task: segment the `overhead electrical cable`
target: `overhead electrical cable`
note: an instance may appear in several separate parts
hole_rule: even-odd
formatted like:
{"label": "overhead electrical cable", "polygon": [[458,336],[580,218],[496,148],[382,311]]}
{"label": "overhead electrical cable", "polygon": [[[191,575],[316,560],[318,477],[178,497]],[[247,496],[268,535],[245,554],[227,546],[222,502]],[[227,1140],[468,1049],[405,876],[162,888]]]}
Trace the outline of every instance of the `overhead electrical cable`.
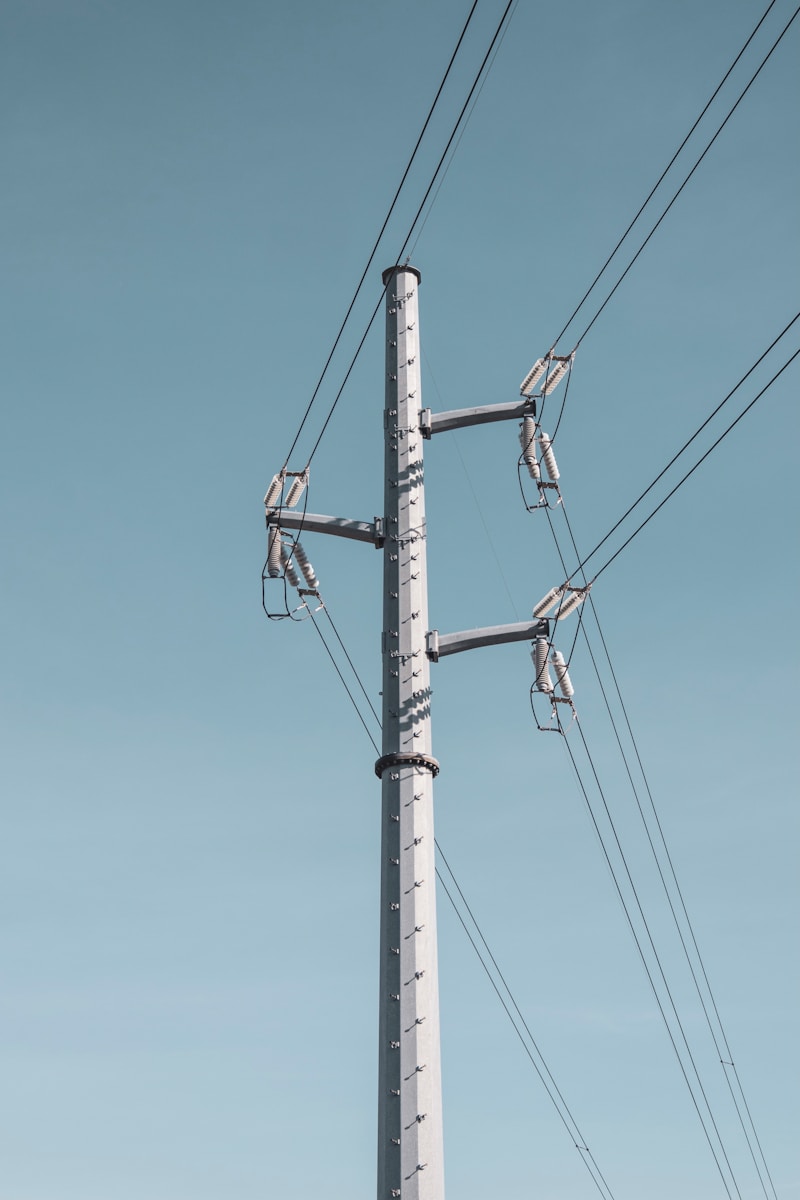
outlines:
{"label": "overhead electrical cable", "polygon": [[375,709],[371,701],[358,672],[331,617],[328,607],[326,605],[322,607],[351,669],[359,685],[361,691],[380,729],[381,726],[381,719]]}
{"label": "overhead electrical cable", "polygon": [[[593,1181],[604,1200],[614,1200],[614,1196],[565,1099],[500,968],[458,880],[437,839],[435,839],[436,848],[481,941],[510,1002],[519,1019],[518,1023],[507,1003],[438,867],[435,871],[445,892],[524,1049]],[[347,684],[323,633],[310,610],[312,622],[359,719],[376,753],[380,753],[355,696]],[[327,615],[339,643],[373,713],[377,717],[357,672],[337,630],[326,610]]]}
{"label": "overhead electrical cable", "polygon": [[586,556],[581,559],[573,573],[581,571],[619,527],[638,506],[713,419],[731,399],[764,360],[771,351],[800,318],[799,311],[775,338],[695,431],[684,443],[665,466]]}
{"label": "overhead electrical cable", "polygon": [[593,576],[594,581],[607,569],[630,543],[663,507],[753,407],[791,364],[800,354],[800,347],[791,356],[734,420],[730,424],[694,465],[679,481],[661,501],[649,515],[630,535],[615,552]]}
{"label": "overhead electrical cable", "polygon": [[[641,818],[645,826],[645,830],[653,852],[661,879],[672,915],[675,922],[679,937],[684,950],[688,965],[698,993],[706,1018],[716,1048],[718,1049],[716,1038],[711,1024],[706,1005],[698,984],[696,974],[688,952],[682,930],[681,930],[668,888],[667,888],[660,862],[651,837],[649,827],[646,822],[630,767],[628,763],[613,713],[597,662],[584,624],[580,621],[576,635],[577,639],[578,633],[582,628],[587,644],[587,647],[591,656],[593,664],[609,715],[614,731],[618,746],[620,750],[628,777],[632,787]],[[706,1104],[710,1118],[717,1136],[721,1149],[735,1186],[738,1192],[738,1186],[723,1142],[719,1130],[717,1123],[708,1101],[705,1089],[701,1080],[690,1048],[678,1013],[677,1008],[672,999],[672,995],[662,968],[662,977],[669,996],[672,1003],[673,1012],[680,1028],[687,1051],[694,1070],[695,1076]],[[726,1079],[743,1131],[758,1175],[763,1189],[764,1187],[763,1179],[753,1150],[752,1145],[743,1121],[738,1103],[732,1089],[726,1073]],[[558,538],[554,529],[549,509],[547,511],[548,519],[563,569],[566,571],[566,563],[562,552],[558,543]],[[564,515],[573,545],[574,552],[579,558],[579,555],[568,519],[565,506],[561,505]],[[596,619],[598,623],[598,628],[602,636],[602,631],[600,628],[595,606],[591,601],[590,596],[590,603]],[[661,970],[661,965],[658,954],[651,938],[651,944]],[[573,645],[567,658],[567,662],[570,660],[574,651],[574,640]],[[492,541],[487,528],[486,533],[491,545]],[[645,926],[647,929],[647,924],[642,911],[642,916],[645,921]],[[468,473],[462,460],[463,465],[468,478]],[[634,895],[636,895],[636,890],[634,886]],[[623,853],[623,862],[625,861]],[[625,864],[627,871],[627,862]],[[588,753],[588,745],[587,747],[587,755]],[[620,845],[620,853],[622,853]]]}
{"label": "overhead electrical cable", "polygon": [[[550,1087],[545,1076],[503,995],[484,958],[440,871],[437,866],[436,875],[456,914],[493,988],[515,1031],[526,1054],[538,1075],[560,1119],[586,1167],[601,1196],[613,1199],[613,1195],[572,1117],[537,1045],[504,980],[504,986],[545,1071],[552,1082],[554,1091]],[[473,922],[501,979],[502,975],[473,917]],[[463,894],[448,864],[447,869],[463,900]],[[436,846],[442,859],[446,861],[437,840]],[[472,916],[471,911],[464,900],[465,905]]]}
{"label": "overhead electrical cable", "polygon": [[426,213],[409,252],[413,255],[435,205],[442,187],[451,167],[465,133],[479,100],[497,55],[498,54],[510,25],[510,20],[502,33],[497,43],[487,70],[481,82],[468,113],[453,147],[447,163],[441,175]]}
{"label": "overhead electrical cable", "polygon": [[[580,722],[576,720],[580,737],[591,768],[628,882],[637,906],[654,958],[697,1083],[735,1189],[741,1200],[741,1193],[721,1134],[698,1069],[659,954],[621,843]],[[725,1177],[713,1146],[690,1081],[649,970],[626,903],[607,849],[571,750],[568,745],[569,752],[594,825],[643,963],[691,1096],[724,1183]],[[604,687],[585,628],[584,635],[615,732],[616,728]],[[550,509],[546,508],[547,518],[562,567],[566,572],[566,564],[552,520]],[[627,761],[618,735],[617,741],[627,770]],[[574,641],[566,662],[571,660],[575,645]],[[628,776],[636,794],[631,773],[628,769]]]}
{"label": "overhead electrical cable", "polygon": [[358,704],[351,690],[348,686],[340,669],[314,616],[310,608],[309,613],[314,627],[326,651],[360,721],[376,753],[380,755],[380,751],[359,708]]}
{"label": "overhead electrical cable", "polygon": [[[480,926],[443,851],[439,842],[435,839],[437,850],[450,876],[464,906],[500,980],[541,1063],[572,1127],[567,1126],[569,1134],[575,1140],[576,1148],[589,1156],[595,1169],[607,1192],[611,1195],[611,1190],[589,1148],[551,1072],[531,1031],[482,931]],[[449,898],[469,937],[469,933],[451,897]],[[491,981],[491,975],[479,953],[483,967]],[[555,1099],[550,1097],[560,1115]],[[542,1080],[549,1093],[546,1081]]]}
{"label": "overhead electrical cable", "polygon": [[[726,1065],[680,922],[633,776],[585,623],[581,622],[580,626],[632,791],[676,930],[729,1091],[741,1128],[765,1197],[769,1200],[767,1191],[756,1154],[737,1097],[726,1069]],[[699,948],[678,881],[649,784],[630,722],[604,635],[593,596],[589,593],[588,602],[594,618],[647,793],[673,880],[717,1022],[728,1056],[732,1061],[732,1056]],[[763,1165],[771,1183],[771,1177],[740,1080],[738,1080],[739,1091],[750,1120],[751,1129],[760,1152]],[[580,557],[565,505],[561,508],[575,555]],[[565,569],[563,556],[551,520],[550,525],[558,553]]]}
{"label": "overhead electrical cable", "polygon": [[696,161],[623,272],[582,333],[575,343],[575,349],[579,347],[606,307],[684,189],[749,90],[773,53],[800,12],[800,6],[798,6],[738,97]]}
{"label": "overhead electrical cable", "polygon": [[[689,1045],[687,1037],[676,1005],[658,952],[655,945],[648,922],[639,898],[638,892],[629,869],[626,857],[624,852],[613,820],[601,785],[586,740],[581,723],[577,721],[580,736],[584,746],[585,751],[593,772],[599,793],[603,802],[607,818],[616,842],[618,852],[620,856],[643,923],[646,931],[649,942],[657,963],[660,975],[666,991],[674,1017],[680,1030],[683,1042],[690,1061],[708,1113],[719,1143],[721,1151],[727,1165],[737,1193],[741,1196],[737,1182],[726,1151],[725,1146],[704,1087],[694,1056]],[[635,785],[633,779],[616,726],[603,681],[598,668],[585,625],[581,622],[575,636],[577,640],[578,632],[582,629],[584,638],[593,664],[598,681],[616,737],[618,747],[621,753],[624,765],[636,799],[640,814],[644,820]],[[547,514],[548,521],[555,545],[557,553],[561,562],[562,569],[566,570],[565,560],[559,542],[552,520],[549,508]],[[595,821],[595,827],[601,840],[601,844],[605,854],[613,875],[613,869],[599,830]],[[656,863],[664,886],[666,891],[666,886],[657,856],[656,857]],[[677,921],[669,894],[667,890],[667,897],[669,906],[673,913],[673,918]],[[574,651],[575,641],[567,658],[567,663],[571,660]],[[682,934],[678,925],[678,930],[680,938],[686,953],[686,949]],[[622,898],[621,892],[617,883],[617,888],[624,907],[626,902]],[[690,969],[696,985],[696,978],[690,961]],[[701,1003],[708,1020],[706,1008],[701,995]],[[745,1136],[752,1153],[752,1149],[745,1129]],[[645,821],[645,828],[649,839],[649,832]],[[568,529],[572,538],[571,529],[567,520]],[[734,1096],[734,1103],[738,1113],[739,1111]],[[651,848],[655,855],[655,851],[651,840]],[[648,977],[651,981],[652,986],[652,979],[648,970]],[[685,1076],[688,1085],[689,1083],[688,1077]],[[592,599],[590,594],[589,599],[591,604]],[[564,516],[566,521],[566,513],[564,510]],[[637,938],[637,948],[639,945]],[[574,537],[573,540],[573,549],[574,547]],[[594,610],[596,619],[596,610]],[[594,822],[594,813],[592,817]],[[575,552],[577,555],[577,548]],[[630,924],[630,917],[628,917]]]}
{"label": "overhead electrical cable", "polygon": [[[478,84],[484,75],[488,62],[493,63],[493,51],[518,3],[518,0],[508,0],[487,50],[481,62],[480,66],[433,174],[395,262],[399,264],[411,238],[417,223],[458,130]],[[328,411],[319,434],[308,457],[304,470],[307,474],[314,457],[335,411],[385,297],[387,285],[384,285],[340,386]],[[286,459],[287,464],[296,445],[303,427],[313,404],[334,351],[332,350],[310,402],[302,419],[301,423]],[[453,55],[454,58],[466,30],[466,24]],[[336,338],[338,344],[347,316]],[[369,263],[362,277],[362,284],[369,267]],[[303,528],[302,523],[298,531],[298,538]],[[378,243],[371,254],[373,258]],[[448,73],[453,60],[451,58]]]}
{"label": "overhead electrical cable", "polygon": [[[580,624],[639,812],[681,944],[718,1058],[722,1066],[728,1088],[760,1183],[766,1198],[767,1191],[753,1144],[738,1100],[726,1067],[731,1067],[767,1177],[775,1195],[774,1185],[747,1099],[736,1069],[706,970],[686,907],[633,733],[593,599],[590,594],[589,605],[593,613],[622,709],[673,880],[718,1027],[727,1054],[724,1058],[671,895],[625,752],[585,624]],[[722,401],[657,478],[656,483],[715,415],[726,401]],[[792,325],[800,318],[799,313],[777,337],[737,386],[751,373]],[[576,558],[581,558],[569,520],[566,505],[562,503],[561,508]],[[566,573],[566,563],[548,510],[548,520],[562,567]]]}
{"label": "overhead electrical cable", "polygon": [[[621,740],[585,625],[583,630],[586,643],[640,816],[684,954],[723,1073],[762,1189],[768,1200],[768,1193],[754,1148],[737,1097],[726,1068],[730,1066],[735,1070],[730,1049],[716,1002],[678,880],[623,698],[600,622],[594,598],[589,594],[589,605],[594,618],[622,711],[659,834],[660,840],[702,975],[729,1061],[724,1058],[684,935],[662,867]],[[738,1089],[750,1122],[751,1129],[776,1200],[777,1196],[743,1088],[737,1074]],[[567,513],[563,513],[569,529]],[[573,546],[577,552],[570,528]]]}
{"label": "overhead electrical cable", "polygon": [[[732,1196],[728,1182],[673,1032],[616,872],[570,744],[570,738],[563,739],[610,873],[654,997],[705,1136],[726,1191],[731,1200]],[[724,1158],[728,1167],[735,1190],[741,1199],[741,1194],[726,1154],[693,1058],[658,955],[618,838],[612,817],[590,753],[578,720],[577,725],[618,849],[668,997],[691,1062]]]}
{"label": "overhead electrical cable", "polygon": [[[518,0],[508,0],[497,27],[460,112],[417,211],[395,261],[399,265],[405,253],[417,223],[435,183],[452,143],[457,133],[476,88],[483,75],[487,62],[512,10],[516,7]],[[339,389],[328,412],[318,437],[307,460],[306,470],[310,464],[324,435],[383,301],[386,291],[385,285],[380,296]]]}
{"label": "overhead electrical cable", "polygon": [[683,139],[667,165],[652,188],[591,283],[564,326],[552,344],[557,345],[568,329],[637,222],[662,182],[740,60],[777,0],[771,0],[766,9],[702,110]]}
{"label": "overhead electrical cable", "polygon": [[[488,542],[489,547],[494,559],[497,572],[503,584],[513,612],[517,620],[521,619],[502,564],[490,532],[488,524],[479,500],[477,491],[467,468],[455,430],[451,430],[448,439],[454,446]],[[444,401],[426,352],[422,348],[422,357],[425,362],[430,379],[440,404],[444,407]]]}
{"label": "overhead electrical cable", "polygon": [[284,463],[284,470],[296,446],[352,312],[373,262],[383,236],[440,98],[477,6],[479,0],[474,0],[435,96],[381,227],[361,276],[334,341],[332,348],[325,363]]}

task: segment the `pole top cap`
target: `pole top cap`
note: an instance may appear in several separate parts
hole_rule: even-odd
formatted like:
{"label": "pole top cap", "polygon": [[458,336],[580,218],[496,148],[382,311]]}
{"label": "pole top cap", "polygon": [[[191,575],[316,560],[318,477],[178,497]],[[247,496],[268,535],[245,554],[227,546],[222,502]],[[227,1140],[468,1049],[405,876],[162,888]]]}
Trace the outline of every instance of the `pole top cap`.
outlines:
{"label": "pole top cap", "polygon": [[416,276],[418,283],[421,283],[421,272],[416,268],[407,264],[398,264],[386,269],[382,273],[382,281],[385,288],[393,276],[402,272],[406,272],[411,273]]}

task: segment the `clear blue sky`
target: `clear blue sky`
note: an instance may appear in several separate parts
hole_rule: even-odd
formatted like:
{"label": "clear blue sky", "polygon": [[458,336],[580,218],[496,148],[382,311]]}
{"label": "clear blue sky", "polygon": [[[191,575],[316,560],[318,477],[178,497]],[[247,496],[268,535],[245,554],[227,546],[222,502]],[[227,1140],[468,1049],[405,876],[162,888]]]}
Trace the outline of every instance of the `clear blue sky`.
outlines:
{"label": "clear blue sky", "polygon": [[[310,625],[268,624],[260,610],[264,488],[286,454],[467,13],[466,1],[320,4],[7,0],[2,12],[3,542],[3,795],[0,1200],[302,1200],[375,1194],[379,790],[371,746]],[[601,578],[592,594],[728,1036],[780,1200],[799,1198],[797,532],[798,363],[794,364]],[[545,352],[761,15],[767,1],[566,0],[558,5],[521,1],[418,241],[425,405],[438,409],[512,399],[532,361]],[[560,738],[537,735],[529,710],[530,662],[525,644],[456,657],[433,668],[438,837],[564,1096],[617,1200],[705,1200],[726,1195],[680,1075]],[[557,449],[564,499],[579,548],[592,547],[796,313],[799,271],[798,19],[577,353]],[[576,1200],[596,1194],[443,894],[439,902],[446,1163],[450,1197]],[[543,513],[527,515],[518,497],[516,427],[506,425],[435,440],[427,450],[431,623],[443,631],[516,619],[563,576]],[[579,641],[571,668],[584,731],[746,1200],[762,1195],[682,963],[587,652]],[[312,465],[311,509],[370,519],[381,507],[382,334],[369,337]],[[484,0],[291,466],[302,467],[380,293],[380,270],[394,260],[504,5]],[[306,537],[330,611],[376,705],[380,682],[380,556],[364,546]],[[653,204],[660,212],[795,9],[780,0]],[[686,456],[686,470],[798,347],[797,325]],[[558,347],[570,350],[607,292],[601,288]],[[570,740],[594,804],[600,800],[574,730]]]}

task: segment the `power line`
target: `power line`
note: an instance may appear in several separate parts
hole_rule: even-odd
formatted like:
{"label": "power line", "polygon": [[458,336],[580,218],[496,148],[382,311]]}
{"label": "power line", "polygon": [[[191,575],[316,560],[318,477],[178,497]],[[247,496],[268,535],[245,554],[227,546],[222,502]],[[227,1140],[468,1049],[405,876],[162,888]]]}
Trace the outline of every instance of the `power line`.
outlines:
{"label": "power line", "polygon": [[[749,1151],[766,1198],[767,1192],[761,1172],[726,1066],[730,1065],[736,1074],[738,1086],[773,1194],[777,1200],[774,1186],[742,1085],[735,1068],[724,1028],[684,899],[658,814],[604,635],[600,623],[595,603],[590,594],[589,601],[628,731],[675,887],[722,1038],[730,1064],[724,1060],[670,894],[661,865],[618,732],[585,627],[584,635],[635,799],[681,944],[726,1081]],[[566,510],[564,514],[569,529]]]}
{"label": "power line", "polygon": [[[585,625],[580,625],[621,755],[672,916],[718,1058],[752,1159],[765,1196],[767,1192],[754,1148],[726,1067],[733,1069],[737,1084],[766,1173],[775,1195],[774,1186],[747,1100],[736,1069],[705,967],[677,878],[620,689],[593,599],[590,594],[589,604],[594,617],[622,709],[673,880],[729,1061],[723,1057],[671,896],[644,812]],[[729,397],[725,398],[657,477],[656,483],[719,410]],[[566,505],[562,504],[562,510],[574,553],[581,558],[569,520]],[[548,508],[548,522],[562,566],[566,573],[566,565]],[[772,343],[747,374],[751,373],[799,317],[799,313]]]}
{"label": "power line", "polygon": [[357,702],[346,682],[338,665],[317,622],[314,617],[312,610],[309,607],[309,614],[315,629],[347,694],[356,713],[367,735],[375,750],[376,754],[380,755],[380,750],[371,734],[364,718],[360,710]]}
{"label": "power line", "polygon": [[594,575],[594,581],[604,572],[630,543],[699,467],[712,452],[743,418],[779,377],[800,354],[800,347],[792,355],[727,428],[723,432],[694,465],[671,490],[649,515],[633,532],[598,571]]}
{"label": "power line", "polygon": [[[488,542],[492,554],[494,558],[497,571],[503,584],[515,616],[519,619],[515,601],[494,543],[486,518],[479,500],[478,495],[467,468],[455,430],[449,432],[454,446]],[[444,401],[427,355],[423,348],[422,355],[427,367],[430,379],[440,403],[444,406]]]}
{"label": "power line", "polygon": [[[564,737],[564,742],[615,887],[653,994],[710,1149],[727,1194],[732,1200],[731,1191],[685,1067],[681,1053],[676,1042],[627,904],[615,870],[569,742],[569,738]],[[579,722],[577,722],[584,746],[630,885],[668,996],[707,1108],[737,1193],[741,1197],[740,1192],[728,1160],[696,1067],[657,952],[622,850],[610,812]]]}
{"label": "power line", "polygon": [[645,239],[575,344],[575,349],[581,344],[651,239],[716,140],[786,33],[800,12],[799,5],[742,91],[693,166]]}
{"label": "power line", "polygon": [[381,720],[376,711],[371,701],[358,672],[352,660],[332,619],[327,605],[323,605],[323,609],[350,667],[359,685],[361,691],[379,727],[381,726]]}
{"label": "power line", "polygon": [[[683,1061],[671,1030],[648,965],[625,900],[606,846],[595,817],[587,792],[571,750],[568,745],[568,750],[583,793],[594,825],[610,870],[616,888],[636,943],[655,997],[674,1049],[679,1062],[680,1067],[690,1091],[691,1096],[716,1163],[729,1197],[732,1199],[724,1174],[709,1133],[684,1066]],[[663,983],[670,1001],[675,1018],[680,1029],[687,1052],[690,1060],[713,1125],[738,1195],[741,1196],[721,1138],[701,1081],[681,1022],[670,991],[663,968],[646,919],[629,869],[607,804],[586,742],[581,729],[581,735],[586,753],[593,770],[595,778],[606,812],[613,833],[617,844],[618,850],[625,868],[630,886],[632,890],[654,955],[657,962]],[[377,753],[380,753],[361,712],[357,701],[347,684],[341,671],[338,666],[323,634],[314,618],[313,613],[309,609],[309,614],[316,630],[343,686],[372,744]],[[527,1055],[531,1060],[542,1080],[552,1102],[556,1103],[552,1093],[546,1082],[538,1065],[533,1058],[516,1023],[495,982],[489,974],[493,986],[515,1028],[518,1035],[522,1041]],[[603,1195],[601,1186],[585,1156],[591,1155],[578,1130],[579,1140],[575,1143],[583,1158],[597,1187]],[[462,917],[456,908],[457,914],[485,970],[489,973],[486,965]],[[496,963],[479,927],[467,905],[468,910],[479,933],[492,959]],[[548,1074],[550,1073],[532,1036],[528,1030],[532,1042]],[[498,967],[498,973],[515,1007],[516,1003]],[[456,906],[440,874],[437,869],[437,874],[451,902]],[[349,662],[358,679],[363,692],[363,686],[353,666],[350,656],[345,652]],[[559,1114],[563,1122],[567,1124],[563,1114],[559,1109]],[[600,1178],[608,1191],[608,1186],[600,1173]],[[337,637],[344,650],[343,644],[337,632]],[[574,1140],[574,1135],[567,1125],[570,1134]],[[557,1092],[561,1097],[561,1094],[553,1080]],[[451,872],[451,876],[456,884],[455,876]],[[437,847],[441,855],[441,848],[437,843]],[[447,870],[451,870],[446,862]],[[573,1125],[577,1128],[573,1118]]]}
{"label": "power line", "polygon": [[474,1],[450,59],[411,155],[409,159],[354,293],[306,409],[294,439],[284,462],[285,469],[298,441],[317,396],[338,345],[376,254],[380,243],[428,127],[477,6],[478,0]]}
{"label": "power line", "polygon": [[572,1115],[506,982],[454,875],[437,840],[436,847],[455,885],[517,1014],[543,1067],[553,1086],[552,1090],[507,1004],[442,875],[437,866],[436,874],[485,972],[519,1039],[526,1054],[537,1073],[558,1115],[601,1195],[613,1198],[613,1194],[584,1139]]}
{"label": "power line", "polygon": [[583,569],[590,560],[656,485],[671,467],[728,402],[789,330],[800,318],[799,311],[775,338],[709,415],[673,456],[666,465],[590,552],[579,563],[576,572]]}
{"label": "power line", "polygon": [[465,133],[479,100],[497,55],[504,40],[510,24],[510,21],[503,30],[493,54],[487,71],[478,89],[471,107],[459,133],[448,162],[437,185],[432,199],[410,251],[413,256],[428,220],[435,205],[442,187],[451,167]]}
{"label": "power line", "polygon": [[[741,1200],[741,1193],[693,1055],[644,911],[603,790],[581,725],[578,720],[578,729],[605,811],[632,892],[675,1019],[677,1024],[706,1108],[736,1191]],[[592,810],[586,789],[581,778],[572,752],[568,745],[568,750],[582,790],[597,834],[651,986],[694,1104],[724,1183],[727,1190],[727,1184],[676,1043],[673,1036],[638,938],[602,835]],[[584,627],[584,636],[615,732],[616,728],[601,677],[595,661],[587,633]],[[565,562],[552,521],[549,508],[546,509],[548,521],[562,567],[566,571]],[[627,770],[627,763],[618,734],[617,741]],[[575,640],[566,661],[571,661]],[[628,769],[628,777],[633,787],[633,780]],[[583,626],[581,621],[574,640]]]}
{"label": "power line", "polygon": [[[394,262],[399,265],[410,241],[417,223],[435,183],[447,155],[496,43],[512,9],[516,7],[518,0],[508,0],[494,34],[450,135],[404,241]],[[308,469],[331,419],[383,301],[386,290],[384,286],[341,385],[328,412],[319,435],[313,446],[306,465]]]}
{"label": "power line", "polygon": [[[580,625],[639,813],[690,973],[716,1050],[737,1115],[765,1197],[767,1192],[755,1152],[727,1071],[711,1020],[664,874],[621,739],[585,624]],[[595,602],[590,593],[588,599],[616,690],[662,844],[706,986],[728,1056],[732,1061],[732,1056],[706,970],[683,897],[630,721],[600,622]],[[739,1090],[750,1120],[751,1127],[767,1174],[772,1184],[769,1170],[741,1083],[737,1076]],[[574,552],[580,557],[565,505],[562,510]],[[550,520],[550,526],[561,562],[565,565],[554,527]]]}
{"label": "power line", "polygon": [[613,249],[598,272],[564,326],[552,343],[554,345],[558,344],[592,292],[664,179],[743,55],[776,2],[771,0],[768,6],[704,107],[684,138]]}
{"label": "power line", "polygon": [[[439,843],[435,838],[436,849],[481,940],[508,997],[530,1042],[529,1046],[518,1024],[467,925],[438,867],[436,874],[446,894],[524,1049],[593,1181],[604,1200],[614,1200],[613,1194],[568,1105],[541,1051],[503,974],[457,878]],[[349,687],[312,612],[308,609],[312,622],[359,719],[376,752],[380,753],[352,691]],[[324,604],[323,609],[374,716],[378,719],[358,673]],[[531,1052],[532,1045],[539,1062]]]}

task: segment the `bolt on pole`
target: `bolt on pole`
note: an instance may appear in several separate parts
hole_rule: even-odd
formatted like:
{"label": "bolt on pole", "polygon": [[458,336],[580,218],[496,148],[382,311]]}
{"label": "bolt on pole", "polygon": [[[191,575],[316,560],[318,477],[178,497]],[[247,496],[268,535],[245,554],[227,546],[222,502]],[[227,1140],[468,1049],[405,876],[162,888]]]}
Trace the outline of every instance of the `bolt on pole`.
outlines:
{"label": "bolt on pole", "polygon": [[421,405],[418,299],[419,271],[408,265],[384,271],[386,311],[385,464],[385,527],[383,583],[383,745],[375,770],[382,782],[382,828],[379,1027],[378,1200],[444,1200],[444,1184],[433,808],[433,781],[439,766],[431,754],[430,684],[426,637],[428,627],[423,442],[419,416]]}

